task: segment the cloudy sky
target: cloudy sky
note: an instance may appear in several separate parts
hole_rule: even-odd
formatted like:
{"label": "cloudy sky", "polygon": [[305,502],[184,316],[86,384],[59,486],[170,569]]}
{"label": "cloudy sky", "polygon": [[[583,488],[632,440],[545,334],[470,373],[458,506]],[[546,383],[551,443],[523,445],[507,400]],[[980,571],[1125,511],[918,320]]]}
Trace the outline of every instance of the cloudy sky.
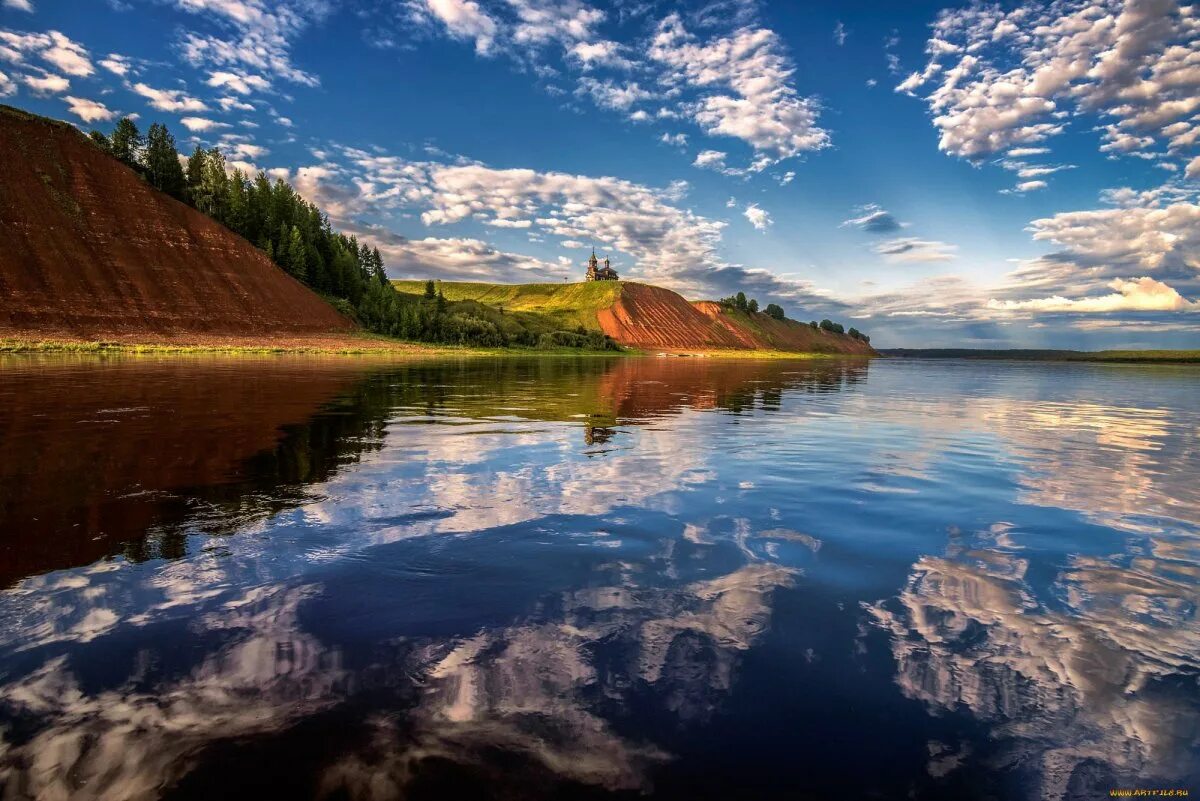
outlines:
{"label": "cloudy sky", "polygon": [[241,167],[284,174],[342,228],[379,244],[393,276],[525,281],[577,279],[593,244],[627,278],[668,285],[696,299],[742,290],[803,320],[831,317],[866,331],[882,346],[1200,347],[1200,7],[1167,0],[1091,0],[1027,3],[838,2],[498,0],[0,0],[0,101],[107,132],[120,114],[168,124],[184,149],[217,144]]}

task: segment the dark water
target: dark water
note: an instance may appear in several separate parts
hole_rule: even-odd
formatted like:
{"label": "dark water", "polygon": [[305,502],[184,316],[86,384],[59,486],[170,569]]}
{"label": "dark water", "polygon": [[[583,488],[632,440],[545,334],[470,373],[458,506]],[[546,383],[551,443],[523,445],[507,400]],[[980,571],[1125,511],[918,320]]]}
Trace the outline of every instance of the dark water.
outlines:
{"label": "dark water", "polygon": [[390,364],[349,359],[53,359],[0,362],[0,798],[14,799],[764,798],[1107,798],[1110,788],[1200,789],[1200,369],[910,361],[862,363],[590,358]]}

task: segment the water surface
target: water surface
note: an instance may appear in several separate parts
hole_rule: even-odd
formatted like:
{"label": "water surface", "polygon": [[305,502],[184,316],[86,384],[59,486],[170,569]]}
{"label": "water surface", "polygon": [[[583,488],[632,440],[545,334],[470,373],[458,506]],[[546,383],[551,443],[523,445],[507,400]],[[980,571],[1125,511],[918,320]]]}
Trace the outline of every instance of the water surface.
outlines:
{"label": "water surface", "polygon": [[6,358],[0,371],[0,798],[356,798],[1100,798],[1112,788],[1200,788],[1200,369],[1180,367],[906,361],[861,362],[587,358],[388,362],[342,358]]}

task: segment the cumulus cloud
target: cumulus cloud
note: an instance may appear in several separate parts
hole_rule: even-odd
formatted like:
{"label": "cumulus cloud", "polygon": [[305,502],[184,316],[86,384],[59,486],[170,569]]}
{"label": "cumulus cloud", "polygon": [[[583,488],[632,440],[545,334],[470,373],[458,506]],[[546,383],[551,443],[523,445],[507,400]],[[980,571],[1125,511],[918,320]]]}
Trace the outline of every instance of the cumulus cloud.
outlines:
{"label": "cumulus cloud", "polygon": [[223,123],[206,118],[187,116],[181,118],[180,123],[190,131],[195,132],[204,132],[212,130],[231,127],[227,123]]}
{"label": "cumulus cloud", "polygon": [[109,109],[103,104],[94,100],[71,96],[67,96],[68,110],[86,123],[93,123],[99,121],[110,121],[117,117],[117,112]]}
{"label": "cumulus cloud", "polygon": [[[1030,226],[1035,240],[1053,243],[1059,250],[1021,264],[995,298],[992,308],[1013,310],[1110,311],[1177,311],[1195,307],[1182,298],[1200,293],[1200,204],[1174,201],[1168,192],[1138,193],[1127,189],[1111,196],[1120,208],[1068,212],[1033,221]],[[1141,278],[1129,280],[1130,274]]]}
{"label": "cumulus cloud", "polygon": [[99,61],[100,66],[112,73],[120,77],[125,77],[133,68],[130,59],[119,54],[110,53],[107,57]]}
{"label": "cumulus cloud", "polygon": [[1188,179],[1200,179],[1200,156],[1197,156],[1188,163],[1186,169],[1185,174]]}
{"label": "cumulus cloud", "polygon": [[86,77],[92,75],[95,71],[87,51],[83,46],[61,33],[53,30],[43,33],[21,33],[0,29],[0,55],[10,61],[23,62],[27,56],[35,56],[54,67],[60,72],[73,77]]}
{"label": "cumulus cloud", "polygon": [[706,169],[711,169],[720,171],[725,169],[725,160],[727,156],[725,152],[713,150],[704,150],[698,153],[693,163],[694,166]]}
{"label": "cumulus cloud", "polygon": [[14,94],[17,90],[17,84],[5,73],[0,71],[0,97],[6,97]]}
{"label": "cumulus cloud", "polygon": [[23,77],[23,81],[34,93],[42,96],[61,93],[70,88],[70,81],[62,76],[51,73],[47,73],[40,77],[29,75]]}
{"label": "cumulus cloud", "polygon": [[213,71],[206,83],[209,87],[226,88],[231,91],[243,95],[250,94],[254,91],[264,91],[270,88],[270,82],[261,76],[250,74],[243,74],[227,71]]}
{"label": "cumulus cloud", "polygon": [[34,7],[31,0],[4,0],[3,6],[6,8],[33,13],[34,11]]}
{"label": "cumulus cloud", "polygon": [[659,80],[665,85],[696,96],[694,100],[685,100],[678,110],[695,121],[708,135],[733,137],[748,143],[758,155],[750,168],[760,170],[777,161],[829,146],[829,134],[817,124],[819,109],[815,100],[799,95],[792,82],[794,70],[785,55],[778,35],[766,28],[743,28],[731,34],[703,41],[687,30],[679,14],[671,14],[658,25],[649,52],[650,59],[667,70]]}
{"label": "cumulus cloud", "polygon": [[179,46],[184,59],[193,65],[224,69],[233,72],[249,71],[276,76],[301,85],[314,86],[319,84],[319,78],[296,67],[291,60],[292,43],[310,26],[322,20],[330,13],[333,5],[325,0],[179,0],[167,0],[180,10],[198,15],[214,23],[217,30],[213,33],[191,29],[183,33]]}
{"label": "cumulus cloud", "polygon": [[898,237],[883,242],[873,248],[874,252],[884,257],[887,261],[895,263],[917,263],[950,261],[956,258],[957,246],[934,240],[926,240],[914,237]]}
{"label": "cumulus cloud", "polygon": [[156,89],[144,83],[138,82],[131,87],[133,91],[147,99],[154,109],[166,112],[200,112],[207,111],[208,107],[201,100],[187,95],[181,90]]}
{"label": "cumulus cloud", "polygon": [[939,148],[948,154],[975,160],[1006,150],[1014,157],[1043,150],[1037,144],[1063,131],[1067,115],[1090,113],[1116,119],[1104,127],[1102,150],[1115,155],[1141,153],[1158,141],[1161,128],[1200,107],[1200,64],[1195,57],[1200,31],[1194,12],[1172,0],[1065,0],[1049,4],[1028,3],[1005,10],[998,5],[979,3],[940,14],[925,48],[930,58],[924,70],[910,75],[896,90],[924,96],[939,136]]}
{"label": "cumulus cloud", "polygon": [[756,204],[752,203],[744,209],[743,214],[755,229],[760,231],[764,231],[774,223],[770,213],[760,207]]}
{"label": "cumulus cloud", "polygon": [[1171,286],[1146,276],[1129,280],[1115,279],[1107,285],[1115,291],[1106,295],[1071,299],[1060,296],[1022,300],[989,300],[988,309],[1008,311],[1103,313],[1123,311],[1178,311],[1195,310],[1200,304],[1185,299]]}
{"label": "cumulus cloud", "polygon": [[495,19],[491,16],[474,0],[425,0],[424,8],[430,18],[442,24],[447,32],[454,38],[473,41],[477,52],[485,55],[491,52],[497,33],[498,25]]}
{"label": "cumulus cloud", "polygon": [[602,108],[613,110],[629,110],[635,103],[656,98],[655,93],[644,88],[636,82],[616,82],[609,80],[598,80],[587,77],[580,79],[577,94],[590,96],[595,103]]}
{"label": "cumulus cloud", "polygon": [[898,221],[892,214],[875,203],[864,205],[855,209],[855,216],[842,222],[840,227],[851,227],[871,233],[891,233],[899,230],[906,225]]}

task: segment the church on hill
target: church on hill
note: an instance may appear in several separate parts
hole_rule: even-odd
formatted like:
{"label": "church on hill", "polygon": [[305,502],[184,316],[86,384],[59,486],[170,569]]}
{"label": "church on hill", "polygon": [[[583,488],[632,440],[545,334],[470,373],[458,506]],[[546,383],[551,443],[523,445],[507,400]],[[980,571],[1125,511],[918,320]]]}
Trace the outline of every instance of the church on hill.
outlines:
{"label": "church on hill", "polygon": [[610,261],[608,257],[604,259],[602,268],[599,264],[593,247],[592,254],[588,261],[588,267],[586,275],[586,281],[614,281],[619,280],[619,275],[610,265]]}

